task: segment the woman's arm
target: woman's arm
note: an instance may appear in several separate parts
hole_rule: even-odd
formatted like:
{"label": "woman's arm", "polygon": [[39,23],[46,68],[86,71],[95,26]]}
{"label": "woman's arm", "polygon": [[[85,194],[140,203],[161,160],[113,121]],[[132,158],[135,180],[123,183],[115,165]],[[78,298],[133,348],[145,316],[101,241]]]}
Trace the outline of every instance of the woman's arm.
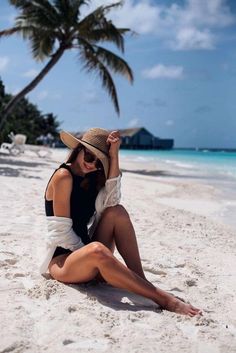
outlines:
{"label": "woman's arm", "polygon": [[70,217],[70,199],[72,188],[72,177],[69,171],[65,169],[59,169],[55,174],[53,180],[52,188],[53,192],[53,208],[54,216],[71,218]]}
{"label": "woman's arm", "polygon": [[117,131],[112,131],[109,135],[107,139],[107,143],[110,144],[109,152],[110,160],[110,164],[109,168],[108,179],[111,179],[119,176],[120,175],[119,162],[119,148],[121,143],[120,138],[120,133]]}
{"label": "woman's arm", "polygon": [[80,248],[84,245],[80,237],[74,232],[73,227],[73,222],[71,218],[70,211],[70,200],[73,182],[72,177],[69,171],[65,169],[62,169],[55,173],[52,185],[53,193],[53,206],[54,216],[47,216],[48,230],[48,243],[49,247],[56,246],[60,246],[64,248],[69,249],[73,251]]}

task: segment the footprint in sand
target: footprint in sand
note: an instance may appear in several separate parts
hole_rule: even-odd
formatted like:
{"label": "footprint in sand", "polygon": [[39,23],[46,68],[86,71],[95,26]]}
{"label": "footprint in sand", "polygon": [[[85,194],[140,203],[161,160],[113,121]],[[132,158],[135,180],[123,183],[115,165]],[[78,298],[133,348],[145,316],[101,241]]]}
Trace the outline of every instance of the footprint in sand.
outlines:
{"label": "footprint in sand", "polygon": [[69,339],[65,339],[63,342],[63,345],[67,345],[73,343],[74,343],[74,341]]}
{"label": "footprint in sand", "polygon": [[0,251],[1,254],[4,254],[10,256],[15,256],[15,253],[14,253],[7,251]]}
{"label": "footprint in sand", "polygon": [[25,277],[29,274],[27,273],[15,273],[14,275],[13,273],[13,278]]}
{"label": "footprint in sand", "polygon": [[46,281],[45,281],[40,284],[38,284],[28,290],[27,293],[31,298],[46,298],[47,300],[50,299],[51,296],[57,293],[63,293],[64,291],[62,285],[56,281],[52,280],[48,280]]}
{"label": "footprint in sand", "polygon": [[186,279],[185,284],[190,287],[195,286],[197,286],[197,280],[193,279],[189,279],[191,280],[187,280]]}
{"label": "footprint in sand", "polygon": [[17,272],[13,273],[10,272],[6,273],[5,277],[8,279],[20,278],[29,276],[31,274],[28,272]]}
{"label": "footprint in sand", "polygon": [[173,267],[177,268],[182,268],[186,266],[186,264],[184,263],[180,264],[178,264]]}
{"label": "footprint in sand", "polygon": [[29,345],[27,343],[21,342],[16,342],[6,347],[2,350],[1,349],[0,353],[6,353],[10,352],[17,353],[25,352],[28,348],[29,350]]}
{"label": "footprint in sand", "polygon": [[196,318],[197,322],[196,321],[195,326],[205,326],[216,327],[217,325],[217,321],[214,320],[210,318],[202,317],[198,317]]}
{"label": "footprint in sand", "polygon": [[170,289],[170,291],[183,292],[185,292],[177,287],[173,287],[175,288]]}
{"label": "footprint in sand", "polygon": [[14,268],[16,267],[14,265],[19,261],[15,259],[6,259],[4,260],[0,260],[0,267],[5,269]]}
{"label": "footprint in sand", "polygon": [[19,260],[12,258],[14,259],[5,259],[5,262],[10,265],[15,265],[18,261]]}
{"label": "footprint in sand", "polygon": [[70,305],[67,309],[69,313],[72,313],[77,311],[78,309],[79,308],[74,305]]}
{"label": "footprint in sand", "polygon": [[6,236],[10,236],[12,234],[9,232],[5,232],[7,233],[0,233],[1,238],[2,237]]}
{"label": "footprint in sand", "polygon": [[144,266],[143,268],[145,272],[146,271],[153,274],[157,275],[166,276],[167,274],[166,272],[161,270],[157,270],[157,269]]}

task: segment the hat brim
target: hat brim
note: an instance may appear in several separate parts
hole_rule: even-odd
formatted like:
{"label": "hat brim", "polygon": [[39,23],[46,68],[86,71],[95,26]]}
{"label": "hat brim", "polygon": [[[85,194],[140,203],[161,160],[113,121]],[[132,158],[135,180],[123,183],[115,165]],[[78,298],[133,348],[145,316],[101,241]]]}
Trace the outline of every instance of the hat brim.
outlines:
{"label": "hat brim", "polygon": [[60,133],[60,137],[62,141],[65,145],[71,149],[73,149],[77,147],[79,143],[83,145],[95,155],[101,162],[103,166],[106,179],[108,178],[109,166],[109,160],[107,155],[99,150],[94,146],[93,146],[85,141],[82,140],[65,131],[61,131]]}

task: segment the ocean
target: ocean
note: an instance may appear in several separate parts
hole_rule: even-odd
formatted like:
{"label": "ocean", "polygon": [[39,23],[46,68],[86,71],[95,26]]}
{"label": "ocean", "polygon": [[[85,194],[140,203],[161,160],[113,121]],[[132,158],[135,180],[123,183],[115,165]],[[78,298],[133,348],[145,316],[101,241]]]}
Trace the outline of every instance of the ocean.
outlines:
{"label": "ocean", "polygon": [[198,178],[199,176],[213,178],[225,178],[233,180],[231,181],[236,181],[236,152],[230,152],[220,151],[214,152],[206,150],[201,151],[197,150],[184,150],[175,149],[171,150],[120,150],[121,155],[127,159],[130,157],[133,161],[144,162],[156,162],[158,167],[158,161],[159,161],[167,165],[171,165],[176,168],[176,172],[183,170],[191,176]]}
{"label": "ocean", "polygon": [[180,178],[194,179],[201,183],[212,185],[220,191],[221,197],[218,201],[224,203],[224,211],[222,215],[223,220],[236,228],[236,152],[220,151],[198,150],[174,149],[170,150],[120,150],[121,155],[126,161],[131,160],[142,164],[145,169],[145,163],[151,163],[158,171],[158,166],[164,173],[159,175],[171,177]]}

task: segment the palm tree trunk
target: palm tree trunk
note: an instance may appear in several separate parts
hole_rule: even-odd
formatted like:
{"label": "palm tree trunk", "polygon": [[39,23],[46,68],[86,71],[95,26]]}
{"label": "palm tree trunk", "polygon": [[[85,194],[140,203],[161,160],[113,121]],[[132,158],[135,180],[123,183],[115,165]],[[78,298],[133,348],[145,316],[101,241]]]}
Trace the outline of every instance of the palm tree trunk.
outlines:
{"label": "palm tree trunk", "polygon": [[18,102],[20,100],[27,94],[35,88],[38,84],[46,75],[51,69],[59,60],[63,54],[65,50],[65,46],[60,46],[57,51],[53,54],[51,59],[42,70],[29,84],[10,100],[10,101],[2,111],[0,115],[0,131],[1,131],[6,121],[8,116],[14,107]]}

